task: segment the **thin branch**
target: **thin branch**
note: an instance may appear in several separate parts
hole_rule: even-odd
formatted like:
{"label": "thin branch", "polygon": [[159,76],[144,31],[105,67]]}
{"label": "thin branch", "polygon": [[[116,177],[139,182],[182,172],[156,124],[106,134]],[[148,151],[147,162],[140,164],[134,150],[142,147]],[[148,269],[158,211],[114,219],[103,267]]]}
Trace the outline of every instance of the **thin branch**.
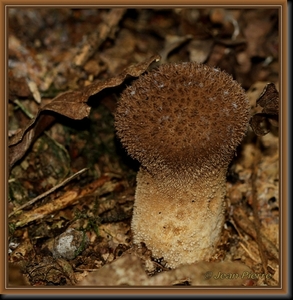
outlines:
{"label": "thin branch", "polygon": [[[261,226],[258,213],[257,191],[256,183],[257,177],[258,164],[260,160],[260,152],[257,150],[256,153],[253,168],[252,176],[251,180],[252,186],[252,196],[253,200],[252,204],[254,220],[255,227],[256,233],[256,241],[258,245],[260,256],[262,263],[263,269],[266,275],[268,273],[267,266],[268,262],[268,258],[265,252],[264,246],[262,240],[260,229]],[[260,148],[260,141],[258,137],[257,138],[256,145],[256,149]]]}
{"label": "thin branch", "polygon": [[33,204],[39,200],[45,197],[51,193],[55,191],[59,188],[65,185],[72,180],[82,173],[88,170],[88,168],[85,168],[77,172],[59,184],[55,186],[49,190],[33,199],[29,201],[23,205],[17,208],[11,213],[10,213],[8,217],[10,217],[16,214],[16,213],[24,208]]}

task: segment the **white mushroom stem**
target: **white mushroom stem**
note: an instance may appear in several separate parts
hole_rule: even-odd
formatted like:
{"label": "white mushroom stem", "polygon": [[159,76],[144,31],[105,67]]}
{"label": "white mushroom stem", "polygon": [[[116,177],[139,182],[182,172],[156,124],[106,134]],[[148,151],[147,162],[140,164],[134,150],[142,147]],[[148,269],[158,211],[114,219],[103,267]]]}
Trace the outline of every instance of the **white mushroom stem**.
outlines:
{"label": "white mushroom stem", "polygon": [[[222,169],[215,174],[209,174],[194,180],[186,179],[185,185],[180,182],[170,182],[169,177],[165,180],[161,177],[154,177],[145,170],[141,168],[137,176],[137,185],[132,223],[132,227],[134,243],[144,242],[152,252],[155,257],[162,257],[168,262],[167,266],[173,268],[185,263],[191,263],[201,260],[208,260],[214,252],[218,242],[224,221],[224,214],[225,178],[226,170]],[[183,189],[171,188],[176,187],[184,186]]]}

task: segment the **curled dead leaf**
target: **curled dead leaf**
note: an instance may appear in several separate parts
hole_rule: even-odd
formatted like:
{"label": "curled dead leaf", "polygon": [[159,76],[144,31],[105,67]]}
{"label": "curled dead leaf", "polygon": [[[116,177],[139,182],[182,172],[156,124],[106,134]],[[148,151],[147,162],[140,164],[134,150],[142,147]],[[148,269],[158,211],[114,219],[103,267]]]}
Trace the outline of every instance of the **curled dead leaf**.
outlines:
{"label": "curled dead leaf", "polygon": [[151,63],[160,60],[160,55],[154,55],[144,61],[125,68],[123,72],[116,76],[103,81],[98,80],[78,91],[69,91],[61,94],[54,98],[51,102],[40,109],[34,119],[31,120],[26,127],[13,136],[9,141],[9,165],[10,169],[14,166],[16,162],[22,158],[33,142],[37,139],[40,134],[54,122],[56,117],[49,113],[52,112],[71,118],[75,120],[79,120],[88,117],[91,108],[86,103],[89,97],[100,92],[104,89],[119,86],[128,76],[133,77],[138,77],[148,68]]}
{"label": "curled dead leaf", "polygon": [[270,132],[271,131],[270,127],[273,126],[278,127],[279,111],[279,92],[277,91],[274,83],[270,83],[265,86],[263,91],[257,100],[255,105],[259,105],[264,108],[261,113],[257,113],[252,116],[250,120],[250,124],[252,129],[257,135],[262,136]]}

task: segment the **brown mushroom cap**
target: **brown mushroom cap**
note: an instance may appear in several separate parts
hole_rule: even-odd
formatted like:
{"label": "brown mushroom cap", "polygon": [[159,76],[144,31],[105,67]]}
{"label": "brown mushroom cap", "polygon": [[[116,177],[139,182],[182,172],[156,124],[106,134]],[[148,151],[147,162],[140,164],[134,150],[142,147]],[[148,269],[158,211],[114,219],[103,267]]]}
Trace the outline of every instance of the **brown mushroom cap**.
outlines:
{"label": "brown mushroom cap", "polygon": [[193,62],[185,63],[165,64],[141,76],[125,89],[118,104],[115,120],[117,134],[130,155],[141,163],[151,173],[155,174],[162,171],[175,173],[181,176],[184,171],[188,172],[189,166],[196,166],[199,173],[221,168],[229,162],[237,146],[240,142],[247,129],[249,105],[244,91],[238,83],[228,74],[215,68]]}

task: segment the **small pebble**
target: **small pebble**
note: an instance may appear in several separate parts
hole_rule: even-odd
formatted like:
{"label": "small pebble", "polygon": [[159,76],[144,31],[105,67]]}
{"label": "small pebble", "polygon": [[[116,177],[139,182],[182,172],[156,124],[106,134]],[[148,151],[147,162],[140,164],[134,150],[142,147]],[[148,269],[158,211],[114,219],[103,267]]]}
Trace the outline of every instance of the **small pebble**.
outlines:
{"label": "small pebble", "polygon": [[84,236],[84,232],[78,231],[72,228],[68,228],[64,233],[55,238],[54,245],[52,253],[55,258],[73,259],[80,253],[85,249],[89,241],[87,237],[88,236]]}

